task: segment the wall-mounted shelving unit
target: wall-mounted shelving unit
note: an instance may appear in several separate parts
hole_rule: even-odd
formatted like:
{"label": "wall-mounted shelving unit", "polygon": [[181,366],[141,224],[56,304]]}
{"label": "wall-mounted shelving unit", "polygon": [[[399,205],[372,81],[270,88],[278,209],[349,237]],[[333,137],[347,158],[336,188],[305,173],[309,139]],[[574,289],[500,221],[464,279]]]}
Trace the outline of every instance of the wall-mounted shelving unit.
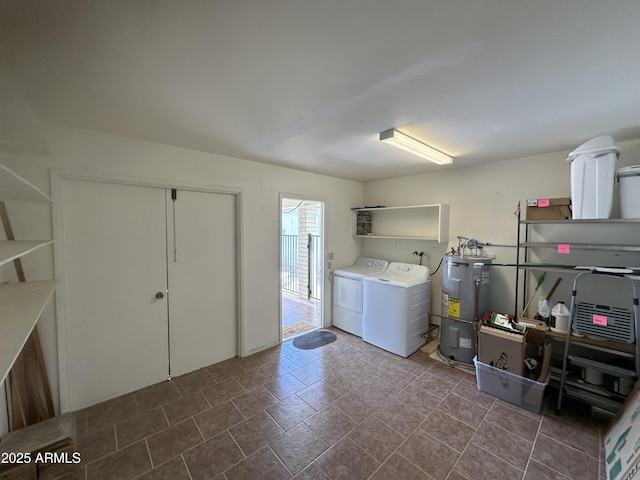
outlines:
{"label": "wall-mounted shelving unit", "polygon": [[0,285],[0,374],[3,382],[4,381],[34,328],[45,306],[50,299],[54,291],[56,282],[52,280],[17,283],[8,283]]}
{"label": "wall-mounted shelving unit", "polygon": [[13,201],[36,202],[53,203],[52,199],[38,188],[0,163],[0,201]]}
{"label": "wall-mounted shelving unit", "polygon": [[[7,283],[0,284],[0,383],[4,381],[34,328],[41,314],[52,295],[56,284],[56,280],[44,280],[31,282]],[[5,166],[0,164],[0,201],[4,211],[4,202],[41,202],[52,203],[51,198],[29,182],[16,174]],[[7,264],[44,246],[52,244],[52,240],[9,240],[0,241],[0,265]]]}
{"label": "wall-mounted shelving unit", "polygon": [[354,209],[355,212],[370,212],[372,219],[371,234],[361,235],[356,234],[356,220],[354,216],[354,236],[362,238],[395,239],[428,240],[441,243],[448,242],[449,222],[449,205],[441,204],[431,204],[427,205],[421,205],[390,207],[378,207]]}
{"label": "wall-mounted shelving unit", "polygon": [[13,241],[0,241],[0,265],[3,265],[28,254],[44,246],[50,245],[54,242],[51,240],[47,240],[21,241],[15,240]]}

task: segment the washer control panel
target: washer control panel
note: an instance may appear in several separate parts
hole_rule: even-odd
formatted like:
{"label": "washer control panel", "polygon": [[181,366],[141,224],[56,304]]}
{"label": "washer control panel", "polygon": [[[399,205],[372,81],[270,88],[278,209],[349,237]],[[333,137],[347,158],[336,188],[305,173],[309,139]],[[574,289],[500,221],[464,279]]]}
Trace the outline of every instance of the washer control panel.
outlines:
{"label": "washer control panel", "polygon": [[385,273],[398,277],[402,277],[416,279],[422,278],[426,279],[428,278],[429,270],[426,266],[422,265],[413,264],[396,262],[389,263],[389,265]]}

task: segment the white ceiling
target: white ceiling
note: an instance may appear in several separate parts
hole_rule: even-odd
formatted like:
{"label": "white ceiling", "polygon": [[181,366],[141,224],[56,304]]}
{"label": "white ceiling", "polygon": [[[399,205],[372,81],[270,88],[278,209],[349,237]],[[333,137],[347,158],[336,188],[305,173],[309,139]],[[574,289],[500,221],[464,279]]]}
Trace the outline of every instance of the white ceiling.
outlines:
{"label": "white ceiling", "polygon": [[[4,106],[0,118],[0,147],[42,150],[47,148],[38,136],[38,122],[53,122],[362,181],[408,175],[557,151],[569,151],[596,135],[611,133],[617,141],[640,137],[640,1],[634,0],[149,0],[2,0],[0,7],[0,43],[4,66],[0,75],[0,99]],[[455,157],[453,166],[443,167],[429,164],[377,141],[378,132],[395,126]]]}

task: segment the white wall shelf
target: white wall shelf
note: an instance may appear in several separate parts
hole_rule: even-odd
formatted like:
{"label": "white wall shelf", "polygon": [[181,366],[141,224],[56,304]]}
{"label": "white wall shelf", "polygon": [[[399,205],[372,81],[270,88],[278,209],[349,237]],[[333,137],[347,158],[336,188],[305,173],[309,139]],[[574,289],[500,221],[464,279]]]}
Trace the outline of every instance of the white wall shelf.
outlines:
{"label": "white wall shelf", "polygon": [[[372,217],[372,233],[364,235],[353,235],[359,238],[399,239],[436,241],[440,243],[448,242],[449,224],[449,205],[441,204],[431,204],[427,205],[421,205],[390,207],[379,207],[354,209],[355,213],[365,211],[370,213]],[[354,227],[357,220],[354,219]]]}
{"label": "white wall shelf", "polygon": [[51,297],[56,285],[56,280],[39,281],[19,283],[6,283],[0,285],[0,375],[3,382],[32,331],[45,306]]}
{"label": "white wall shelf", "polygon": [[[3,383],[34,328],[41,314],[51,297],[56,285],[56,280],[43,280],[34,282],[0,283],[0,375]],[[52,199],[35,186],[0,163],[0,201],[13,201],[47,203],[52,203]],[[0,266],[7,264],[44,246],[52,244],[53,240],[2,240],[0,244]]]}
{"label": "white wall shelf", "polygon": [[0,163],[0,201],[17,201],[53,203],[53,200],[47,195],[35,186]]}
{"label": "white wall shelf", "polygon": [[43,246],[51,245],[54,241],[50,240],[35,240],[31,241],[27,240],[16,240],[12,241],[0,241],[0,265],[3,265],[34,251]]}

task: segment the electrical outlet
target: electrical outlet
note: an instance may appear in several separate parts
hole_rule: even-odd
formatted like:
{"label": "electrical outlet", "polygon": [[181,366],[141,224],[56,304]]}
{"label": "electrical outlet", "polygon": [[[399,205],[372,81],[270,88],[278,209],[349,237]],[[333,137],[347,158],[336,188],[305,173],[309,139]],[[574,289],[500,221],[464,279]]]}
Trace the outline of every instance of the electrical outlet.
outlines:
{"label": "electrical outlet", "polygon": [[328,252],[327,255],[327,259],[330,260],[334,260],[334,252]]}

